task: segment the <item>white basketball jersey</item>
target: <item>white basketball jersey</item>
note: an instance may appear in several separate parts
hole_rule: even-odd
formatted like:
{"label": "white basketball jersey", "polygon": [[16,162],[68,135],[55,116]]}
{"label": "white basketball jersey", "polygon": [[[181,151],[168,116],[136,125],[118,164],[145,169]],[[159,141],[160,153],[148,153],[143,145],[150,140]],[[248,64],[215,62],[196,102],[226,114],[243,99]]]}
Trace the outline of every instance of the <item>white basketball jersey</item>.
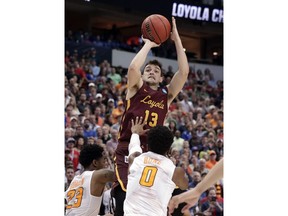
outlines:
{"label": "white basketball jersey", "polygon": [[172,179],[175,168],[175,166],[172,161],[164,156],[148,151],[135,158],[130,168],[130,172],[128,176],[128,182],[127,187],[126,198],[124,202],[124,215],[127,216],[167,216],[167,209],[168,203],[176,186]]}
{"label": "white basketball jersey", "polygon": [[66,192],[65,193],[65,198],[67,202],[66,211],[66,215],[69,216],[96,216],[98,215],[102,199],[102,195],[98,197],[91,195],[90,187],[91,183],[92,176],[94,171],[86,171],[79,175],[75,176]]}

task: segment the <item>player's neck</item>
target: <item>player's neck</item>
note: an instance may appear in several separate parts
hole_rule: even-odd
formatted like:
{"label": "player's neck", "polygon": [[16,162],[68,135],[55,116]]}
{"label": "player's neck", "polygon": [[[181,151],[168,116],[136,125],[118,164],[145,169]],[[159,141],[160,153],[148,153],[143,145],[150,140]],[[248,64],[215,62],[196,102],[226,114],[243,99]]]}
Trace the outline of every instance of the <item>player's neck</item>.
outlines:
{"label": "player's neck", "polygon": [[147,83],[147,84],[151,89],[156,90],[158,89],[159,85],[160,84],[153,84]]}

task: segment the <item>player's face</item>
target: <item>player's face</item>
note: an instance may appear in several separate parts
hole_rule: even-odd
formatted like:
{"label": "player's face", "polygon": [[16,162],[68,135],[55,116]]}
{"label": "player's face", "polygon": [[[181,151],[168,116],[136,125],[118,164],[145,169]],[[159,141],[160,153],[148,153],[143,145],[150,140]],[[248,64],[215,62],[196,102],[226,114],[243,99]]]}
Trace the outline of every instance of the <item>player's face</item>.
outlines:
{"label": "player's face", "polygon": [[103,155],[99,160],[100,168],[107,168],[108,166],[108,158],[106,157],[108,157],[105,151],[103,151],[102,155]]}
{"label": "player's face", "polygon": [[152,85],[157,85],[163,81],[163,77],[161,75],[161,71],[160,67],[156,65],[148,64],[144,69],[144,71],[142,77],[143,81],[144,81]]}

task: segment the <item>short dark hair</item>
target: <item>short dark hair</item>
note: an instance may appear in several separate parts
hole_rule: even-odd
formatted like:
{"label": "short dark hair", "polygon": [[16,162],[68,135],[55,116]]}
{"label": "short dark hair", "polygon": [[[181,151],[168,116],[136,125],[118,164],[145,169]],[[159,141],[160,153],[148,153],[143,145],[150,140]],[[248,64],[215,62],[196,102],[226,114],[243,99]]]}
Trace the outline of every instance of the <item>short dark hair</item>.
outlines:
{"label": "short dark hair", "polygon": [[148,65],[152,64],[153,65],[159,66],[161,71],[161,76],[165,75],[164,74],[162,69],[162,65],[158,60],[154,59],[155,60],[151,60],[146,63],[144,67],[144,68]]}
{"label": "short dark hair", "polygon": [[99,146],[100,145],[90,144],[86,144],[88,145],[84,145],[84,146],[80,153],[79,160],[80,164],[85,168],[87,168],[93,161],[94,160],[98,160],[103,157],[103,151],[104,151],[103,147]]}
{"label": "short dark hair", "polygon": [[163,155],[165,155],[169,150],[170,149],[173,142],[173,139],[174,137],[172,133],[166,126],[158,125],[149,130],[147,137],[147,139],[148,149],[153,152],[156,153]]}

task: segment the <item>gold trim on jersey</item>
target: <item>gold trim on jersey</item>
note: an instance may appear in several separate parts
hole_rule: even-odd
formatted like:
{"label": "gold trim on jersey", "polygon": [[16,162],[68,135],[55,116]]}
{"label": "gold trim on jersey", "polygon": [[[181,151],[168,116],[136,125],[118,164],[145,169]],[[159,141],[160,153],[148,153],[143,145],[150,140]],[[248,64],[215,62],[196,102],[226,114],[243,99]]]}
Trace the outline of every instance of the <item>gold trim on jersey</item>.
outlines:
{"label": "gold trim on jersey", "polygon": [[127,105],[126,112],[130,107],[131,100],[129,100],[131,99],[127,100]]}
{"label": "gold trim on jersey", "polygon": [[118,133],[118,138],[119,140],[120,136],[122,129],[122,123],[124,122],[126,115],[127,110],[130,108],[131,100],[129,100],[131,99],[127,100],[127,107],[125,109],[125,113],[122,118],[120,127]]}
{"label": "gold trim on jersey", "polygon": [[[117,167],[117,163],[115,163],[115,170],[117,179],[122,189],[122,190],[126,192],[126,188],[125,188],[123,183],[119,175],[119,173]],[[115,155],[115,160],[116,162],[116,158],[117,158]]]}

